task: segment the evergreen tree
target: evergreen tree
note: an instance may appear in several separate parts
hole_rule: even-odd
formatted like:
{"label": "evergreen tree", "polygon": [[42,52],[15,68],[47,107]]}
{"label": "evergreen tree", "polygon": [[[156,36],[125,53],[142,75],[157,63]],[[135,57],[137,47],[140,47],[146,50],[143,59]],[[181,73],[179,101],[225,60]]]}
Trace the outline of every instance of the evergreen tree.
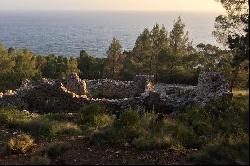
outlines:
{"label": "evergreen tree", "polygon": [[104,67],[104,63],[105,59],[103,58],[98,58],[88,55],[86,51],[82,50],[80,53],[80,57],[78,59],[78,69],[80,70],[80,74],[81,78],[86,79],[93,79],[102,78],[103,74]]}
{"label": "evergreen tree", "polygon": [[0,77],[7,73],[10,73],[15,64],[15,62],[12,56],[8,54],[8,52],[0,42]]}
{"label": "evergreen tree", "polygon": [[137,38],[135,45],[133,49],[133,56],[135,63],[136,61],[137,67],[139,72],[143,74],[152,74],[153,72],[153,64],[152,47],[152,42],[150,33],[148,29],[145,29],[141,35]]}
{"label": "evergreen tree", "polygon": [[159,71],[161,70],[162,66],[166,59],[162,56],[163,50],[168,50],[169,48],[169,42],[168,33],[165,28],[164,26],[160,27],[159,24],[156,24],[151,31],[151,35],[150,36],[152,43],[152,55],[153,61],[152,74],[154,74],[156,78],[157,76],[158,78]]}
{"label": "evergreen tree", "polygon": [[120,42],[115,38],[113,38],[112,42],[107,52],[107,61],[105,67],[105,76],[115,79],[119,78],[121,71],[123,67],[123,65],[122,63],[124,58],[122,52],[122,48]]}
{"label": "evergreen tree", "polygon": [[69,74],[74,72],[75,73],[79,73],[80,72],[78,68],[78,62],[76,58],[72,57],[70,57],[67,61],[67,67],[66,74]]}
{"label": "evergreen tree", "polygon": [[15,65],[13,68],[11,76],[10,74],[10,79],[12,79],[12,85],[13,87],[17,87],[21,85],[22,81],[25,79],[33,79],[37,76],[38,72],[37,68],[36,67],[36,59],[32,52],[29,51],[25,49],[19,49],[21,50],[16,50],[14,55],[13,55],[15,58]]}
{"label": "evergreen tree", "polygon": [[170,33],[170,47],[174,55],[181,57],[187,55],[188,53],[189,48],[191,44],[189,41],[188,35],[188,31],[186,32],[184,32],[185,25],[182,20],[181,17],[178,17],[178,20],[174,23],[173,28]]}

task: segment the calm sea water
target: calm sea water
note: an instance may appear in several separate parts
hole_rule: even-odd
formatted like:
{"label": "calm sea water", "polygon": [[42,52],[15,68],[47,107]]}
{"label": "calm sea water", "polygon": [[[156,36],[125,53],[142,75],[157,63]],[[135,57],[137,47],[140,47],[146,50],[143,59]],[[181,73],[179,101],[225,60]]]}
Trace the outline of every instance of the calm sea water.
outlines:
{"label": "calm sea water", "polygon": [[121,42],[123,48],[128,50],[133,48],[137,36],[142,32],[144,28],[152,28],[155,23],[164,24],[168,31],[172,30],[173,22],[177,19],[178,15],[182,17],[186,25],[186,28],[189,32],[190,39],[193,40],[193,44],[195,45],[201,42],[208,43],[217,44],[212,36],[215,17],[219,14],[215,13],[192,13],[170,12],[45,12],[22,12],[16,13],[4,12],[0,12],[0,41],[2,41],[6,47],[27,48],[37,54],[46,55],[50,53],[53,53],[57,55],[74,56],[78,56],[80,51],[81,50],[85,50],[92,55],[95,55],[99,57],[104,57],[110,43],[113,37],[118,38]]}

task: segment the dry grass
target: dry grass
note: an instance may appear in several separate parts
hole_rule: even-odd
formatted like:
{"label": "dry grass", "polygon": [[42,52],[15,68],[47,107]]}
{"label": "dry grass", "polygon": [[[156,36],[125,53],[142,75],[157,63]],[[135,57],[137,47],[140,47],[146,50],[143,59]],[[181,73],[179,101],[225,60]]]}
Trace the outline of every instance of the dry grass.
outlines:
{"label": "dry grass", "polygon": [[249,90],[244,90],[234,89],[233,91],[233,95],[234,97],[238,97],[249,96]]}

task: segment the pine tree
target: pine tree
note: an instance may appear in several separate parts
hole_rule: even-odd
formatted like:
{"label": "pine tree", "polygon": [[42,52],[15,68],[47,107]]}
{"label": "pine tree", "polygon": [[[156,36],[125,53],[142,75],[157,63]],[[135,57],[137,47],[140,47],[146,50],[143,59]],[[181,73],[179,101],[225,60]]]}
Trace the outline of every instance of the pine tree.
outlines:
{"label": "pine tree", "polygon": [[141,35],[137,38],[135,45],[133,49],[133,55],[134,59],[137,64],[138,71],[144,74],[152,74],[153,63],[152,48],[152,42],[150,33],[148,29],[145,29]]}
{"label": "pine tree", "polygon": [[105,67],[105,76],[109,77],[110,78],[115,79],[119,78],[119,75],[123,67],[123,66],[122,62],[124,58],[122,52],[122,47],[119,41],[115,38],[113,38],[112,42],[107,51],[107,59]]}
{"label": "pine tree", "polygon": [[191,44],[189,41],[188,35],[188,31],[186,32],[184,32],[185,25],[182,20],[181,17],[178,17],[178,20],[174,23],[173,28],[170,33],[170,47],[173,53],[174,54],[179,57],[186,56],[184,55],[188,54],[188,50]]}
{"label": "pine tree", "polygon": [[80,72],[78,68],[78,63],[76,58],[70,57],[67,61],[67,67],[66,74],[69,74],[74,72],[75,73],[79,73]]}
{"label": "pine tree", "polygon": [[8,52],[0,42],[0,78],[2,74],[3,75],[7,73],[10,73],[15,64],[15,62],[12,56],[8,54]]}

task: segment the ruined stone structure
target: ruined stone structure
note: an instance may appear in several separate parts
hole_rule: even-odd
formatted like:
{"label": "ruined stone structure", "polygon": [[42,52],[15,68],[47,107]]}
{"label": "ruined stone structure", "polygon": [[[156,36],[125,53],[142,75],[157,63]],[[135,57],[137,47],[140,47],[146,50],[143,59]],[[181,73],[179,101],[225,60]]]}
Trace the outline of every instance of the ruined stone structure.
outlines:
{"label": "ruined stone structure", "polygon": [[229,89],[229,85],[222,74],[216,72],[202,73],[199,77],[199,82],[197,86],[171,85],[161,83],[154,85],[153,80],[153,76],[137,75],[133,81],[120,81],[107,79],[91,80],[82,80],[74,73],[62,80],[52,80],[44,79],[40,82],[32,83],[26,80],[20,88],[13,92],[0,93],[0,105],[12,105],[33,111],[46,112],[73,112],[86,105],[92,103],[102,104],[112,109],[118,113],[122,110],[132,107],[140,107],[151,110],[159,110],[165,112],[172,112],[172,111],[186,106],[190,104],[196,103],[204,106],[213,100],[220,98],[226,98],[231,96]]}

